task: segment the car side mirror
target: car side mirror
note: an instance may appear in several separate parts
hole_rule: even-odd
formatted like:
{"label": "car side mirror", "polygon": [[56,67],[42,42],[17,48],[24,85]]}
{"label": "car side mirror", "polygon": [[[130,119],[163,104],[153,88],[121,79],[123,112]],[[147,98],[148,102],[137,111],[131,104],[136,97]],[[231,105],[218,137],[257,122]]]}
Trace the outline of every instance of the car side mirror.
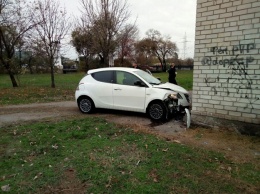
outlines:
{"label": "car side mirror", "polygon": [[133,83],[135,84],[133,85],[141,87],[145,87],[145,84],[141,81],[139,80]]}

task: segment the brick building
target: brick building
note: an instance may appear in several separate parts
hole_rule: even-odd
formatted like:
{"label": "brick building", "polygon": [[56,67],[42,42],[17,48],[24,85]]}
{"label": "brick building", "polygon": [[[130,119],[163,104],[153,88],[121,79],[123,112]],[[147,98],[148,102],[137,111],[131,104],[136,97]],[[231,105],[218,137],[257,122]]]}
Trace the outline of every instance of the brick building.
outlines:
{"label": "brick building", "polygon": [[230,125],[237,125],[243,132],[253,129],[255,133],[260,134],[260,39],[260,0],[197,0],[196,31],[193,90],[192,103],[192,112],[193,118],[197,121],[213,125],[225,124],[227,126],[228,120]]}

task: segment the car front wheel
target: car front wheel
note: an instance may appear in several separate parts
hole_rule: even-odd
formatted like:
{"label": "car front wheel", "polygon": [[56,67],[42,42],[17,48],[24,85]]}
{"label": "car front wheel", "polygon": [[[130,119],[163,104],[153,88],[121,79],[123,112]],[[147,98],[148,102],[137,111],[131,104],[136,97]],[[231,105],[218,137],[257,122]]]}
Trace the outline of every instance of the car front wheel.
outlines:
{"label": "car front wheel", "polygon": [[147,112],[150,118],[155,121],[164,121],[166,118],[166,109],[165,105],[161,102],[152,102],[149,106]]}
{"label": "car front wheel", "polygon": [[95,106],[92,100],[88,97],[83,97],[79,98],[78,102],[78,106],[81,112],[84,113],[92,113],[94,111],[95,107]]}

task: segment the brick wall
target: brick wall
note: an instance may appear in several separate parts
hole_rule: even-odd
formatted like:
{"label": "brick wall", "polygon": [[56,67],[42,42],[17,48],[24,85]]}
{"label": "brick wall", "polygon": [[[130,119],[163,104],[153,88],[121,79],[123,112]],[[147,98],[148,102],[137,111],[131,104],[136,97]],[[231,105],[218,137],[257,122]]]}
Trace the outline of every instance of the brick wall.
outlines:
{"label": "brick wall", "polygon": [[260,124],[260,0],[197,0],[196,32],[195,51],[195,56],[192,104],[192,115],[198,115],[207,116],[256,124]]}

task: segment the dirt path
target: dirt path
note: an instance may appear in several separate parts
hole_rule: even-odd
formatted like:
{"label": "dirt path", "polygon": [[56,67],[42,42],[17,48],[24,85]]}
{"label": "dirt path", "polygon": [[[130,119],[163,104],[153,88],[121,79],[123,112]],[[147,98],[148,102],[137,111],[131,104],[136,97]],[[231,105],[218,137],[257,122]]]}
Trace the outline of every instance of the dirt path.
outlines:
{"label": "dirt path", "polygon": [[80,112],[75,102],[73,101],[65,101],[63,102],[39,103],[24,105],[20,105],[4,106],[0,107],[0,127],[12,124],[28,121],[32,121],[44,119],[48,118],[53,119],[57,119],[68,116],[78,116],[76,117],[85,116],[98,116],[103,117],[113,122],[120,124],[128,124],[135,123],[140,126],[153,126],[152,128],[168,134],[174,134],[181,131],[185,130],[185,126],[182,123],[173,121],[162,124],[153,124],[149,118],[144,114],[118,111],[104,110],[98,110],[95,114],[89,115],[85,115]]}
{"label": "dirt path", "polygon": [[0,106],[0,128],[4,128],[21,123],[43,120],[60,120],[69,117],[83,117],[96,116],[104,118],[119,125],[129,126],[130,127],[137,131],[143,131],[147,133],[152,133],[164,138],[168,141],[174,141],[174,142],[207,149],[223,153],[228,158],[235,162],[248,162],[255,163],[259,170],[260,166],[259,164],[260,154],[260,138],[241,135],[234,132],[220,129],[207,129],[192,125],[190,129],[186,129],[185,125],[181,122],[173,119],[165,123],[152,123],[150,119],[144,114],[117,111],[99,110],[94,114],[90,115],[83,115],[78,109],[74,101],[66,101],[62,102],[39,103],[24,105]]}

